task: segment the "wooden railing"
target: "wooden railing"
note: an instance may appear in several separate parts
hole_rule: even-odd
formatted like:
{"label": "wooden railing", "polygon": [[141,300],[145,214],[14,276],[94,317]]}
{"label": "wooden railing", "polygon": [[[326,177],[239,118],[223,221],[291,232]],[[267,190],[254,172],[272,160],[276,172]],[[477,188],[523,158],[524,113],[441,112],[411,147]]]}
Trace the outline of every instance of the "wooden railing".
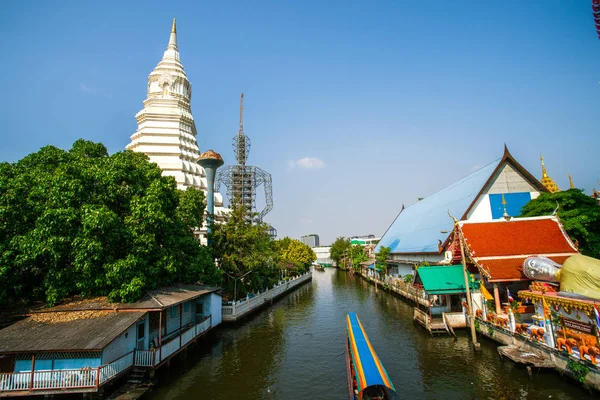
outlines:
{"label": "wooden railing", "polygon": [[196,327],[194,326],[182,333],[181,338],[181,345],[183,346],[185,345],[193,339],[196,335]]}
{"label": "wooden railing", "polygon": [[133,352],[128,353],[116,360],[104,366],[100,367],[99,385],[104,383],[128,369],[130,367],[134,365],[134,350]]}
{"label": "wooden railing", "polygon": [[37,371],[33,373],[29,372],[5,373],[0,375],[0,391],[29,391],[58,390],[73,389],[98,388],[98,378],[99,368],[84,368],[86,369],[43,371]]}
{"label": "wooden railing", "polygon": [[16,391],[29,390],[32,379],[32,375],[31,372],[16,372],[14,373],[0,373],[0,391]]}
{"label": "wooden railing", "polygon": [[154,366],[155,362],[155,356],[156,350],[136,350],[135,355],[135,366],[149,367]]}

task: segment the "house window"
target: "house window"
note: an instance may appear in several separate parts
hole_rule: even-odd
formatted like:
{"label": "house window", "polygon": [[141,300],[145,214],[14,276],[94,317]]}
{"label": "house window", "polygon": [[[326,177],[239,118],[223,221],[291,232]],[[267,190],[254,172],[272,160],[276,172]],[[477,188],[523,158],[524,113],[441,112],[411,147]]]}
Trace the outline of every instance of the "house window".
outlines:
{"label": "house window", "polygon": [[177,307],[172,307],[171,310],[171,318],[175,318],[177,315]]}
{"label": "house window", "polygon": [[198,314],[202,314],[203,312],[203,303],[197,303],[196,306],[196,313]]}
{"label": "house window", "polygon": [[183,311],[187,313],[188,312],[189,312],[190,303],[189,302],[185,302],[187,303],[184,303],[183,307]]}

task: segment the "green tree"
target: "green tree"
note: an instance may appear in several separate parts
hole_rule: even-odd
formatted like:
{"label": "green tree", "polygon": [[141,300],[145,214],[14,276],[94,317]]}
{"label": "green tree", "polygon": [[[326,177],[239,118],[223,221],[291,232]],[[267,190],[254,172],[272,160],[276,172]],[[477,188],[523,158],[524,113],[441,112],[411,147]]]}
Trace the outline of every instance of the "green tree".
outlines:
{"label": "green tree", "polygon": [[311,247],[298,240],[287,237],[276,241],[276,247],[277,247],[280,264],[284,269],[299,274],[303,273],[309,270],[312,264],[316,259],[316,255]]}
{"label": "green tree", "polygon": [[[221,271],[235,278],[245,276],[236,283],[238,298],[249,292],[268,288],[279,280],[279,270],[277,266],[277,254],[274,242],[270,238],[268,231],[269,226],[261,222],[254,222],[248,216],[246,210],[233,204],[232,210],[224,224],[214,224],[212,233],[209,237],[213,254]],[[234,288],[234,280],[225,276],[228,290],[233,294]]]}
{"label": "green tree", "polygon": [[359,269],[360,267],[360,263],[366,262],[368,259],[367,255],[365,254],[365,250],[363,246],[358,244],[350,246],[350,252],[349,250],[351,261],[352,259],[352,264],[355,269]]}
{"label": "green tree", "polygon": [[585,255],[598,258],[600,257],[600,209],[595,200],[578,189],[572,189],[553,193],[542,193],[539,197],[528,202],[522,209],[521,217],[525,217],[549,215],[558,207],[557,214],[564,226],[565,230],[571,238],[578,243],[580,252]]}
{"label": "green tree", "polygon": [[192,217],[180,206],[181,198],[173,177],[163,177],[159,168],[142,154],[125,151],[110,155],[102,144],[78,139],[69,151],[47,146],[15,163],[0,163],[0,303],[40,300],[53,304],[70,295],[108,295],[112,301],[135,301],[145,290],[178,282],[214,282],[218,275],[207,249],[197,243],[188,227]]}
{"label": "green tree", "polygon": [[389,255],[391,250],[389,247],[381,246],[379,250],[376,254],[376,262],[378,271],[385,273],[387,272],[387,259]]}
{"label": "green tree", "polygon": [[338,237],[334,242],[331,247],[330,252],[330,256],[332,260],[336,263],[336,265],[340,266],[340,261],[345,254],[350,248],[350,240],[343,237]]}

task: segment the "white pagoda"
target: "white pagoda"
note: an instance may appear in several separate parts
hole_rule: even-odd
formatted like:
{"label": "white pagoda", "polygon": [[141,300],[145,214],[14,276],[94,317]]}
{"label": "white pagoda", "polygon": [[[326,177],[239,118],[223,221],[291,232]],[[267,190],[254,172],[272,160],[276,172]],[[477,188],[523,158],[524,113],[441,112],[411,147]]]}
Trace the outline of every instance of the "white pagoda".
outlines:
{"label": "white pagoda", "polygon": [[[196,138],[196,129],[191,110],[191,102],[192,88],[180,60],[177,42],[176,22],[174,18],[168,47],[164,54],[162,59],[148,77],[148,94],[144,104],[144,108],[136,114],[138,126],[137,130],[131,137],[131,143],[125,147],[132,151],[145,153],[151,162],[156,163],[161,169],[163,175],[175,177],[178,188],[184,190],[189,187],[193,187],[203,190],[206,195],[207,185],[205,170],[197,163],[199,156],[199,150]],[[221,193],[214,193],[215,217],[219,221],[225,212]]]}

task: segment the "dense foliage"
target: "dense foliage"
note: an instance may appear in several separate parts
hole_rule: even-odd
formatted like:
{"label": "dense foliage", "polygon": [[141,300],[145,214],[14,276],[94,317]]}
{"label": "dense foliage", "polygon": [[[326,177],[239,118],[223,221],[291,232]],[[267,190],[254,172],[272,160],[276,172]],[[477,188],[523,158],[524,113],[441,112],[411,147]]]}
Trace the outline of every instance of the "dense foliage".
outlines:
{"label": "dense foliage", "polygon": [[578,242],[580,252],[585,255],[598,258],[600,257],[600,208],[595,200],[578,189],[571,189],[566,191],[562,191],[555,193],[543,193],[537,198],[527,203],[522,209],[521,217],[525,217],[549,215],[558,207],[557,214],[563,224],[566,231],[573,240]]}
{"label": "dense foliage", "polygon": [[193,236],[192,227],[200,226],[204,209],[202,192],[192,189],[185,192],[178,191],[173,177],[162,177],[160,169],[143,154],[125,151],[110,155],[102,144],[78,139],[69,151],[47,146],[15,163],[0,163],[0,304],[21,301],[45,300],[51,305],[68,296],[79,294],[84,296],[108,295],[111,301],[133,301],[139,298],[144,290],[177,282],[197,282],[213,283],[220,278],[206,247],[200,246]]}
{"label": "dense foliage", "polygon": [[298,240],[287,237],[284,238],[275,242],[278,255],[280,269],[283,269],[286,274],[301,274],[307,272],[312,264],[312,263],[316,261],[316,255],[312,248]]}
{"label": "dense foliage", "polygon": [[213,231],[209,238],[210,245],[214,256],[224,277],[226,288],[232,294],[235,286],[238,298],[252,292],[270,287],[280,279],[280,271],[277,266],[278,256],[275,245],[268,233],[269,226],[264,223],[252,222],[243,208],[233,205],[227,221],[213,226]]}
{"label": "dense foliage", "polygon": [[333,262],[338,266],[340,266],[340,260],[343,258],[350,247],[350,240],[343,237],[338,237],[334,242],[331,247],[330,252],[330,256]]}
{"label": "dense foliage", "polygon": [[357,244],[356,245],[352,245],[349,250],[349,256],[352,261],[352,265],[355,270],[360,269],[360,264],[369,260],[365,252],[365,248],[361,245]]}
{"label": "dense foliage", "polygon": [[388,247],[382,246],[376,254],[376,262],[378,271],[385,273],[387,272],[387,259],[390,253],[391,249]]}

